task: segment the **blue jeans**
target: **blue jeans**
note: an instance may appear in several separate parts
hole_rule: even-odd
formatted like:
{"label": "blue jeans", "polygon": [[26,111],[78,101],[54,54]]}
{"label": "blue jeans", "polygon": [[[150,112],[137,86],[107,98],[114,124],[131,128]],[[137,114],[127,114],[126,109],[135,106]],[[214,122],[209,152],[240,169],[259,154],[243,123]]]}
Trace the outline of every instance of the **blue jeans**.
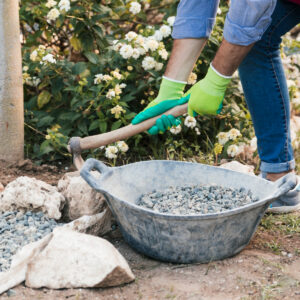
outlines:
{"label": "blue jeans", "polygon": [[295,164],[291,142],[290,129],[290,102],[288,88],[280,56],[280,50],[281,36],[283,35],[300,22],[300,6],[283,0],[278,0],[272,16],[272,21],[270,25],[263,35],[261,40],[257,42],[243,61],[239,68],[239,73],[247,104],[251,114],[258,143],[258,152],[261,159],[261,171],[269,173],[278,173],[290,170],[295,168]]}

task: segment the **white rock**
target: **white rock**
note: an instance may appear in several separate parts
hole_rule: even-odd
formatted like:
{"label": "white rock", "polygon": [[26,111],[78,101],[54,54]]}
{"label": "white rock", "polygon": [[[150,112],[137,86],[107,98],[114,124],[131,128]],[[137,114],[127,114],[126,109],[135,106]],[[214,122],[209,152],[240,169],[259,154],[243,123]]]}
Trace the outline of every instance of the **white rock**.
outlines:
{"label": "white rock", "polygon": [[10,270],[9,271],[0,273],[0,295],[6,291],[10,289],[23,282],[25,279],[28,263],[47,245],[52,237],[52,233],[40,240],[29,244],[25,246],[13,257]]}
{"label": "white rock", "polygon": [[69,228],[78,232],[85,233],[98,236],[102,236],[111,231],[112,221],[113,220],[111,212],[109,208],[107,206],[107,208],[103,210],[104,211],[100,213],[92,216],[83,216],[69,223],[64,225],[64,227]]}
{"label": "white rock", "polygon": [[37,210],[42,211],[51,218],[57,219],[61,219],[61,210],[64,204],[65,200],[63,195],[58,192],[57,188],[50,185],[42,181],[32,178],[25,176],[21,176],[16,179],[8,184],[5,189],[0,195],[0,211],[19,210]]}
{"label": "white rock", "polygon": [[135,278],[123,256],[107,240],[97,237],[85,234],[79,233],[67,228],[56,228],[53,233],[53,236],[46,248],[37,255],[28,265],[25,284],[29,287],[34,288],[38,288],[45,287],[54,289],[67,288],[94,287],[104,287],[115,286],[133,281]]}
{"label": "white rock", "polygon": [[248,165],[244,165],[236,161],[230,161],[232,162],[225,163],[220,165],[221,168],[228,169],[230,170],[239,172],[248,174],[255,175],[254,172],[254,166]]}
{"label": "white rock", "polygon": [[[66,203],[63,214],[70,220],[74,220],[79,218],[84,215],[93,215],[98,213],[102,211],[105,204],[105,200],[102,194],[97,192],[90,187],[82,177],[80,177],[79,172],[73,172],[71,173],[67,173],[59,180],[58,185],[58,191],[66,198]],[[100,176],[99,172],[95,172],[94,176],[96,177]]]}

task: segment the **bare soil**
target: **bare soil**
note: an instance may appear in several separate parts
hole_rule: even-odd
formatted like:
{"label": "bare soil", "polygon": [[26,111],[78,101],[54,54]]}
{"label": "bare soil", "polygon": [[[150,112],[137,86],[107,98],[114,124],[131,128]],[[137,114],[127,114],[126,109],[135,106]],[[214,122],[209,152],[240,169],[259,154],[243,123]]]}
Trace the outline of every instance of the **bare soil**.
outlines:
{"label": "bare soil", "polygon": [[[239,254],[231,258],[206,264],[190,264],[186,265],[165,263],[154,260],[138,253],[129,247],[122,238],[120,232],[116,230],[109,234],[106,238],[115,245],[127,260],[136,277],[135,282],[119,287],[109,288],[49,290],[45,288],[36,290],[28,288],[23,285],[13,288],[15,294],[9,297],[5,292],[0,298],[13,300],[60,299],[126,299],[130,300],[143,299],[167,299],[198,300],[203,299],[224,300],[239,299],[243,300],[250,299],[300,299],[300,240],[299,227],[294,230],[283,230],[282,228],[290,229],[281,216],[266,216],[249,245]],[[71,167],[67,170],[56,166],[35,166],[30,160],[18,164],[8,165],[0,161],[0,181],[4,186],[18,176],[31,176],[55,185],[65,172],[75,170]],[[289,215],[287,219],[296,220],[296,226],[299,226],[300,211]]]}

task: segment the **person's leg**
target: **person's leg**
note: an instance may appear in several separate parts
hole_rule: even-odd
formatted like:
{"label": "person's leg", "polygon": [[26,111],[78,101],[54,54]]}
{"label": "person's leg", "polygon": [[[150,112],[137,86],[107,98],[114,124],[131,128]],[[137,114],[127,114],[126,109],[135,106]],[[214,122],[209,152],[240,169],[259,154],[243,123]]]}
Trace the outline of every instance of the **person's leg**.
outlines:
{"label": "person's leg", "polygon": [[289,95],[285,76],[280,57],[280,50],[281,36],[283,35],[300,22],[300,6],[280,0],[278,0],[277,4],[272,16],[272,22],[264,34],[261,40],[257,42],[239,67],[239,72],[245,96],[252,118],[258,142],[258,152],[261,159],[261,172],[266,175],[267,179],[275,180],[294,169],[295,165],[291,143],[290,130],[290,116]]}

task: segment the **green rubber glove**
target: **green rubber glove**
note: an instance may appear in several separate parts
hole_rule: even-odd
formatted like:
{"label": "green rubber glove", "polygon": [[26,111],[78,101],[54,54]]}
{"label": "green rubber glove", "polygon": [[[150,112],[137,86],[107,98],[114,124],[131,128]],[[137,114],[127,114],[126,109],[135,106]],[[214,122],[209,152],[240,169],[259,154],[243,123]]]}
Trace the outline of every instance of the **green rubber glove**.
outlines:
{"label": "green rubber glove", "polygon": [[228,85],[232,77],[226,76],[222,76],[215,71],[211,65],[205,77],[193,86],[188,92],[190,93],[188,105],[188,113],[190,116],[194,116],[197,114],[203,115],[208,114],[214,115],[219,114],[223,106],[222,104],[225,94]]}
{"label": "green rubber glove", "polygon": [[[161,114],[166,111],[176,106],[187,102],[189,100],[181,98],[185,87],[185,83],[171,80],[165,77],[163,77],[158,96],[141,112],[132,120],[132,124],[134,125]],[[164,132],[164,130],[165,126],[170,127],[175,125],[176,126],[180,124],[180,120],[173,117],[173,116],[169,116],[166,118],[157,120],[156,125],[155,125],[147,131],[151,134],[156,134],[159,132]]]}

